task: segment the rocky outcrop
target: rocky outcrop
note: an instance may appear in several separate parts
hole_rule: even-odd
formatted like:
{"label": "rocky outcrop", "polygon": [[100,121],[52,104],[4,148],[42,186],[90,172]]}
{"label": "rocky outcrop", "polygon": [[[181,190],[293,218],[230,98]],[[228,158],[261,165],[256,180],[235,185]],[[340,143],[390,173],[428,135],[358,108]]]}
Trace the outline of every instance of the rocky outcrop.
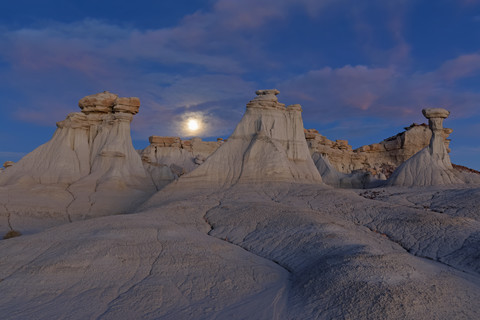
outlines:
{"label": "rocky outcrop", "polygon": [[149,139],[150,145],[139,152],[145,168],[150,174],[158,190],[182,175],[192,171],[205,161],[211,154],[217,150],[219,146],[223,143],[223,139],[215,141],[203,141],[199,138],[193,138],[189,140],[183,140],[179,137],[171,137],[151,136]]}
{"label": "rocky outcrop", "polygon": [[428,146],[417,153],[397,168],[387,182],[388,186],[425,186],[440,185],[459,184],[467,182],[473,182],[479,178],[453,169],[445,142],[445,130],[443,127],[443,121],[449,116],[450,112],[441,108],[430,108],[421,110],[423,114],[429,121],[429,128],[431,131],[431,138]]}
{"label": "rocky outcrop", "polygon": [[[361,171],[370,173],[371,176],[378,179],[384,179],[390,176],[396,168],[430,143],[431,132],[426,124],[413,124],[405,129],[405,131],[384,140],[379,143],[367,145],[354,149],[349,145],[347,140],[339,140],[333,141],[320,134],[314,129],[305,130],[305,135],[312,156],[316,153],[328,156],[330,162],[333,168],[339,172],[348,174]],[[450,150],[448,147],[450,140],[446,139],[453,130],[445,128],[441,133],[444,138],[445,143],[448,153]]]}
{"label": "rocky outcrop", "polygon": [[[139,155],[133,147],[130,135],[130,122],[139,110],[140,102],[138,98],[120,98],[115,94],[105,92],[85,97],[79,101],[80,112],[70,113],[66,119],[57,123],[57,128],[51,140],[28,154],[13,166],[6,168],[0,179],[0,200],[4,205],[12,221],[18,219],[18,224],[22,224],[34,214],[40,220],[44,215],[57,219],[72,220],[101,215],[126,212],[143,200],[156,190],[149,175],[145,171]],[[24,196],[16,202],[15,192],[21,192]]]}
{"label": "rocky outcrop", "polygon": [[246,112],[233,133],[206,161],[195,170],[179,179],[179,183],[211,184],[219,186],[226,186],[246,182],[272,182],[281,181],[288,182],[321,183],[321,177],[313,162],[305,140],[300,105],[291,105],[287,107],[277,100],[278,90],[257,90],[256,97],[247,104]]}

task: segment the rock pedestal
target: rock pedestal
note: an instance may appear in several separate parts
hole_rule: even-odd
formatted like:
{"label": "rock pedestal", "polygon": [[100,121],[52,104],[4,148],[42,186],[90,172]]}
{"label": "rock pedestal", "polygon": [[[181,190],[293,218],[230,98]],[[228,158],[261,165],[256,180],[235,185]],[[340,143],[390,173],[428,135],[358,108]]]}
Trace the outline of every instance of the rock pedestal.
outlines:
{"label": "rock pedestal", "polygon": [[423,114],[429,121],[429,127],[432,133],[429,146],[420,151],[400,166],[395,171],[387,182],[387,185],[396,186],[423,186],[444,185],[466,183],[467,177],[461,173],[453,169],[447,150],[445,143],[445,130],[443,127],[443,121],[450,115],[449,111],[439,108],[422,109]]}
{"label": "rock pedestal", "polygon": [[422,112],[425,117],[429,120],[429,127],[432,132],[432,136],[430,142],[430,149],[431,154],[441,158],[445,157],[447,153],[445,146],[444,130],[443,125],[443,121],[449,116],[450,112],[444,109],[438,108],[431,108],[427,109],[423,109]]}

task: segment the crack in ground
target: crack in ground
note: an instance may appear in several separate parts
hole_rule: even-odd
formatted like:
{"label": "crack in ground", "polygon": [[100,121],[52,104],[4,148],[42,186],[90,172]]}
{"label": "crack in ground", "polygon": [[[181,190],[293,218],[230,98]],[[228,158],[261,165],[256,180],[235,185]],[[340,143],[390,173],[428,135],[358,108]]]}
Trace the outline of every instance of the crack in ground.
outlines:
{"label": "crack in ground", "polygon": [[203,216],[203,218],[205,222],[210,228],[210,229],[207,234],[208,235],[213,237],[217,239],[224,240],[228,241],[228,239],[223,239],[215,237],[210,234],[214,229],[213,225],[210,222],[207,217],[210,212],[222,206],[222,202],[221,200],[217,200],[218,202],[218,204],[205,211],[205,213]]}
{"label": "crack in ground", "polygon": [[7,222],[8,226],[11,231],[14,230],[11,223],[11,213],[8,209],[7,205],[10,201],[10,194],[8,188],[7,190],[7,203],[4,203],[2,204],[4,208],[6,213],[7,213]]}
{"label": "crack in ground", "polygon": [[11,214],[7,207],[7,204],[3,204],[3,208],[4,207],[7,214],[7,219],[8,227],[11,229],[9,230],[13,230],[13,228],[11,224]]}
{"label": "crack in ground", "polygon": [[23,264],[13,271],[7,276],[2,279],[3,281],[8,279],[14,275],[19,271],[24,268],[25,268],[32,263],[41,256],[56,245],[59,243],[53,243],[44,250],[29,261]]}
{"label": "crack in ground", "polygon": [[221,207],[223,202],[222,203],[223,198],[222,200],[217,200],[218,204],[214,206],[207,210],[206,211],[203,217],[205,222],[210,226],[210,230],[207,234],[207,235],[219,240],[224,241],[235,246],[240,248],[253,255],[262,259],[264,259],[274,263],[281,267],[281,268],[285,270],[290,274],[292,274],[292,270],[289,268],[283,265],[279,262],[275,260],[267,258],[249,250],[249,249],[245,247],[240,244],[237,244],[229,240],[227,236],[224,238],[220,238],[213,235],[211,233],[214,229],[214,227],[208,219],[207,216],[211,211]]}
{"label": "crack in ground", "polygon": [[117,297],[113,299],[109,302],[105,311],[96,318],[98,320],[102,319],[105,315],[106,316],[111,309],[115,302],[119,300],[124,296],[126,295],[148,278],[154,275],[153,274],[154,267],[160,259],[164,250],[164,248],[162,244],[159,239],[160,232],[161,231],[157,229],[157,234],[155,238],[156,242],[158,243],[160,247],[160,251],[157,255],[157,256],[153,261],[151,264],[150,269],[147,275],[145,276],[140,280],[130,286],[125,290],[122,292],[117,294]]}
{"label": "crack in ground", "polygon": [[72,184],[69,184],[65,190],[66,191],[72,196],[72,200],[70,202],[66,207],[66,213],[68,221],[71,223],[72,221],[69,211],[69,208],[73,203],[76,199],[76,198],[72,191],[69,190],[69,189]]}
{"label": "crack in ground", "polygon": [[[395,240],[389,235],[382,230],[371,226],[376,224],[376,217],[370,216],[371,222],[361,221],[364,219],[358,219],[357,223],[350,216],[345,215],[346,220],[365,227],[372,232],[384,237],[388,240],[398,245],[408,253],[415,257],[427,259],[455,269],[462,272],[470,274],[476,274],[474,270],[466,269],[460,265],[457,266],[447,263],[444,259],[461,250],[464,246],[469,237],[466,237],[460,247],[447,254],[442,256],[438,256],[438,249],[436,252],[436,257],[428,256],[420,254],[421,249],[417,249],[418,253],[414,253],[412,247],[409,247],[402,243],[402,240]],[[438,214],[445,215],[445,213],[430,209],[430,208],[397,204],[391,204],[381,199],[376,199],[377,196],[382,194],[378,192],[373,195],[373,198],[368,192],[364,192],[361,196],[364,198],[387,204],[392,208],[407,208],[415,210],[424,210],[430,212],[434,212]],[[321,212],[317,209],[315,209],[313,203],[318,196],[318,195],[313,198],[315,199],[306,200],[307,207],[316,212]],[[419,238],[417,242],[426,242],[426,247],[436,243],[423,239]],[[377,212],[377,217],[382,212]]]}

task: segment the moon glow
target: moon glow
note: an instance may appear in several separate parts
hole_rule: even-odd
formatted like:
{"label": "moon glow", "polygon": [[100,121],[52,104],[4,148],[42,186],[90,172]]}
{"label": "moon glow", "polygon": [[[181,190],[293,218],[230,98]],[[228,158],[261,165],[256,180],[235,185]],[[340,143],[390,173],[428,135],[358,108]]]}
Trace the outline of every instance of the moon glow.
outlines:
{"label": "moon glow", "polygon": [[198,120],[194,119],[189,119],[187,125],[187,126],[190,131],[194,132],[198,130],[200,126]]}

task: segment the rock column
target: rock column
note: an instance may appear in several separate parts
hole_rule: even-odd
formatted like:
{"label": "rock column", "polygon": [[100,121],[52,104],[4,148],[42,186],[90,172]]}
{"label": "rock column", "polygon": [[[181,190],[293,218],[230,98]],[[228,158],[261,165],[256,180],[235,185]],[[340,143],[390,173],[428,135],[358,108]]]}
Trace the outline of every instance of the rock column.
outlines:
{"label": "rock column", "polygon": [[429,121],[429,127],[432,132],[432,136],[430,142],[430,146],[429,150],[431,155],[437,157],[440,159],[446,158],[444,157],[448,155],[445,145],[444,130],[443,125],[443,121],[449,116],[450,112],[444,109],[440,108],[430,108],[421,110],[423,114]]}

